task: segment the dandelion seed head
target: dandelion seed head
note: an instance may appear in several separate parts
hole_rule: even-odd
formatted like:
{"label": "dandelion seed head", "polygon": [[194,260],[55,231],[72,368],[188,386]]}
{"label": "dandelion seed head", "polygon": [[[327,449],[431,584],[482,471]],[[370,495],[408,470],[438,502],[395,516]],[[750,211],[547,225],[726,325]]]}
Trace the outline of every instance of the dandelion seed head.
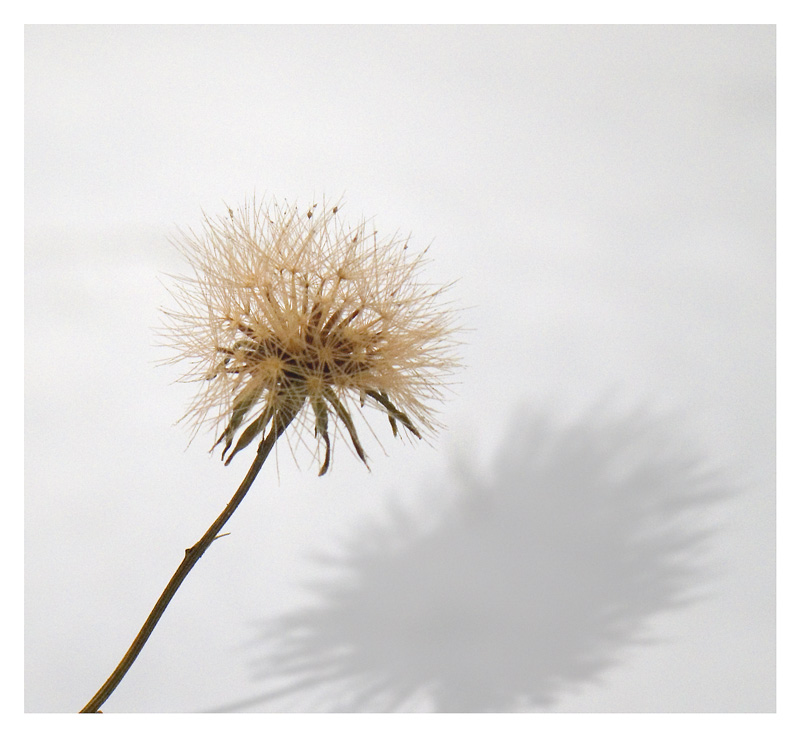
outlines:
{"label": "dandelion seed head", "polygon": [[165,338],[175,351],[173,360],[189,364],[184,380],[200,382],[200,389],[183,419],[196,431],[208,424],[216,429],[226,462],[255,439],[263,436],[274,417],[288,416],[301,443],[317,440],[311,452],[324,457],[320,474],[328,470],[333,435],[344,432],[359,457],[366,462],[353,415],[366,405],[386,416],[394,436],[401,430],[418,438],[436,431],[435,409],[456,363],[453,311],[443,300],[444,288],[433,288],[418,277],[426,254],[412,255],[407,240],[396,235],[382,238],[363,221],[352,227],[343,218],[341,205],[316,204],[306,209],[254,200],[221,218],[205,217],[201,231],[182,231],[174,241],[192,268],[192,276],[177,278],[171,291],[176,305],[165,311]]}

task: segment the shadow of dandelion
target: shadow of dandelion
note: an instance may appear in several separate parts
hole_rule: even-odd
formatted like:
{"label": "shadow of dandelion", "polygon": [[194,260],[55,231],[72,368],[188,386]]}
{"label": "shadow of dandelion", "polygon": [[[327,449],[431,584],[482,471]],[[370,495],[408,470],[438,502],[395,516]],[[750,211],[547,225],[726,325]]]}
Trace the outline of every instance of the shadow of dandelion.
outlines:
{"label": "shadow of dandelion", "polygon": [[608,421],[589,418],[560,430],[545,418],[519,417],[485,480],[463,466],[456,475],[453,502],[437,524],[424,533],[410,512],[394,511],[390,520],[358,534],[341,556],[318,558],[320,577],[309,588],[316,596],[316,603],[259,627],[258,645],[266,650],[256,663],[254,678],[276,684],[257,697],[226,706],[223,711],[258,707],[272,711],[377,712],[395,711],[494,712],[550,708],[565,691],[597,679],[633,646],[651,642],[647,625],[653,616],[703,597],[710,575],[701,553],[710,531],[701,523],[705,512],[728,493],[698,455],[680,447],[665,429],[641,414]]}

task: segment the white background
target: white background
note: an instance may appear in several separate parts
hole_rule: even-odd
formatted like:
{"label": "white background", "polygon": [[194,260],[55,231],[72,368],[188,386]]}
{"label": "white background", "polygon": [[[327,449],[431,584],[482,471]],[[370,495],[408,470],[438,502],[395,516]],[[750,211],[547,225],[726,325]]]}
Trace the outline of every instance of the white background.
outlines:
{"label": "white background", "polygon": [[[206,452],[213,441],[173,426],[194,391],[157,362],[166,356],[155,340],[166,276],[184,269],[167,237],[255,194],[307,203],[344,196],[346,215],[374,217],[379,232],[412,232],[412,248],[432,247],[431,281],[459,280],[450,293],[462,312],[464,367],[441,416],[448,428],[429,445],[394,442],[383,421],[366,434],[371,473],[341,447],[328,478],[278,452],[219,540],[189,577],[139,659],[103,711],[475,710],[761,712],[774,710],[775,31],[769,26],[636,27],[233,27],[39,26],[25,29],[25,215],[26,711],[68,712],[80,709],[116,665],[184,553],[222,509],[248,466],[244,457],[226,468]],[[346,644],[350,654],[335,661],[345,675],[267,701],[259,667],[280,671],[264,654],[286,642],[292,615],[316,628],[316,644]],[[626,569],[622,552],[628,544],[635,558],[669,524],[667,548],[694,561],[694,572],[660,563]],[[612,628],[589,631],[580,616],[604,606]],[[708,503],[694,469],[705,469],[718,498]],[[357,597],[341,579],[345,559],[363,588]],[[695,495],[689,520],[670,506]],[[699,526],[707,530],[700,553],[688,536]],[[674,599],[697,590],[701,598],[682,607]],[[360,699],[372,684],[376,701]]]}

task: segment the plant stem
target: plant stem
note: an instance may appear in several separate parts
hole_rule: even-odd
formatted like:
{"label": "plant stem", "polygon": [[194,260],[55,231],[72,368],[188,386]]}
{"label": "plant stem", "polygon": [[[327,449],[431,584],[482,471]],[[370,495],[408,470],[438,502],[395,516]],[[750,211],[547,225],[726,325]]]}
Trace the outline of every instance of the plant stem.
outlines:
{"label": "plant stem", "polygon": [[297,414],[298,408],[288,407],[276,414],[269,433],[259,444],[256,456],[248,472],[236,492],[223,511],[199,541],[193,546],[185,550],[185,557],[167,585],[132,644],[112,674],[87,704],[79,713],[96,713],[123,679],[144,646],[173,597],[190,571],[218,536],[223,527],[243,500],[262,467],[275,443]]}

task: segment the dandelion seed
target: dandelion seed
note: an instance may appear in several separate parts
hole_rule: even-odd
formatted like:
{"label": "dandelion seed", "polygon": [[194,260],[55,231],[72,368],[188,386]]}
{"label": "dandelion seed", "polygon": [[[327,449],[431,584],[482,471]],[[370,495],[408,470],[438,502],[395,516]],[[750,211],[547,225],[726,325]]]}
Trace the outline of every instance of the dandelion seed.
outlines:
{"label": "dandelion seed", "polygon": [[411,256],[407,241],[392,237],[381,240],[363,221],[352,228],[341,219],[341,206],[312,205],[303,213],[295,207],[252,202],[221,219],[206,218],[201,233],[182,233],[176,244],[194,269],[194,277],[179,280],[173,291],[178,307],[167,312],[168,338],[176,350],[175,360],[188,359],[192,367],[184,378],[203,383],[185,418],[196,430],[207,422],[215,427],[225,465],[276,422],[293,425],[295,441],[311,445],[323,475],[332,463],[332,442],[337,430],[346,435],[360,460],[367,462],[352,409],[368,404],[385,415],[394,437],[402,430],[417,438],[436,428],[434,410],[447,376],[455,366],[452,311],[441,300],[443,289],[432,289],[417,277],[425,255]]}

